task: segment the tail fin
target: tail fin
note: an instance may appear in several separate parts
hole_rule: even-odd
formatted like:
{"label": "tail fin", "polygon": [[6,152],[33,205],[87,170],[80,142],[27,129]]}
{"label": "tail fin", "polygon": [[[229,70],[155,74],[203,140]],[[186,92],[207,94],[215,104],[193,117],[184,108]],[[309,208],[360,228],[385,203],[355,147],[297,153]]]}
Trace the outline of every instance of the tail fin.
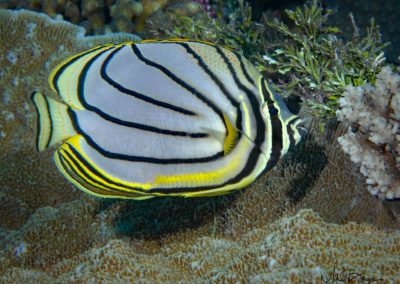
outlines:
{"label": "tail fin", "polygon": [[68,113],[68,106],[53,99],[49,98],[38,92],[32,94],[31,98],[36,108],[38,116],[37,119],[37,138],[36,143],[38,151],[42,151],[55,144],[77,134],[74,128],[69,114]]}

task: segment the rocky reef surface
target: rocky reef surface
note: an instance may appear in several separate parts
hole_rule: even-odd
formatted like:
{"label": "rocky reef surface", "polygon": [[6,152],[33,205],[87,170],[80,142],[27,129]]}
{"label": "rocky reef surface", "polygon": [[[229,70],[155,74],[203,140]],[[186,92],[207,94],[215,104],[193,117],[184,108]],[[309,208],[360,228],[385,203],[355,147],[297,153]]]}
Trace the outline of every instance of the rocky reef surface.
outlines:
{"label": "rocky reef surface", "polygon": [[246,189],[227,196],[195,199],[163,198],[139,202],[133,201],[107,201],[91,197],[73,188],[57,171],[52,161],[53,149],[40,154],[35,151],[35,113],[29,98],[33,90],[52,95],[46,80],[51,69],[67,57],[101,43],[134,40],[135,36],[124,34],[91,37],[85,36],[83,28],[33,12],[0,10],[0,97],[1,101],[0,122],[0,283],[88,283],[122,281],[150,283],[202,282],[227,283],[247,282],[256,283],[289,283],[320,282],[336,275],[347,275],[353,271],[368,279],[381,279],[382,283],[394,283],[400,279],[400,228],[399,215],[384,205],[380,199],[368,193],[364,179],[336,141],[347,130],[339,124],[329,125],[324,133],[318,131],[318,121],[310,122],[308,137],[272,170]]}
{"label": "rocky reef surface", "polygon": [[172,7],[175,9],[179,9],[182,14],[192,14],[201,10],[200,5],[190,0],[181,1],[173,0],[84,0],[80,1],[74,0],[14,0],[0,2],[0,9],[27,9],[47,14],[53,18],[64,19],[72,23],[85,28],[88,34],[94,34],[99,35],[111,32],[130,32],[128,33],[138,32],[143,30],[145,21],[151,16],[166,7]]}

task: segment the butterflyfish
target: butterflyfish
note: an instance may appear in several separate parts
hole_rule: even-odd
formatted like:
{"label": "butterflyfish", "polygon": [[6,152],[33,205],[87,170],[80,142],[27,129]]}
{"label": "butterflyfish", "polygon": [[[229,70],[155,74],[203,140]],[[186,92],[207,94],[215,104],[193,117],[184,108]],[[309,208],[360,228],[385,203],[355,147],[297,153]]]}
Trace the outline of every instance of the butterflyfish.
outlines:
{"label": "butterflyfish", "polygon": [[205,42],[189,40],[155,40],[102,45],[69,58],[54,69],[49,78],[49,84],[57,96],[49,97],[37,92],[31,96],[38,114],[37,149],[42,151],[54,145],[58,145],[54,155],[55,164],[61,173],[78,188],[90,194],[100,197],[132,199],[141,200],[157,196],[173,196],[196,197],[221,195],[247,186],[263,173],[271,169],[283,155],[301,140],[300,118],[289,111],[283,101],[251,63],[240,54],[224,47]]}

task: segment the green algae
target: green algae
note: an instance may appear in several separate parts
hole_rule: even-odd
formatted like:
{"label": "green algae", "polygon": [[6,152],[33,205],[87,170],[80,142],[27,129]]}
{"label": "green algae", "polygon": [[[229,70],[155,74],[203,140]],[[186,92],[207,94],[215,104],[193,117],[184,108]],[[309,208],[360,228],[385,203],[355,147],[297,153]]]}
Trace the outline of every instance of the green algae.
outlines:
{"label": "green algae", "polygon": [[330,15],[335,12],[322,5],[320,0],[315,0],[293,10],[286,10],[286,18],[280,19],[269,17],[266,13],[258,23],[252,19],[251,7],[245,2],[241,0],[235,4],[231,1],[227,1],[226,8],[227,13],[223,16],[219,13],[217,18],[212,18],[204,13],[195,17],[188,17],[177,14],[171,14],[171,20],[172,26],[165,26],[157,35],[169,38],[174,37],[204,40],[229,47],[242,53],[265,75],[279,92],[285,97],[294,96],[300,97],[309,114],[318,116],[324,121],[334,118],[338,105],[338,101],[347,85],[359,86],[369,82],[374,83],[376,78],[385,60],[383,50],[389,43],[383,43],[378,27],[372,18],[370,25],[364,34],[360,31],[351,15],[348,20],[354,31],[352,39],[343,39],[339,28],[327,24]]}

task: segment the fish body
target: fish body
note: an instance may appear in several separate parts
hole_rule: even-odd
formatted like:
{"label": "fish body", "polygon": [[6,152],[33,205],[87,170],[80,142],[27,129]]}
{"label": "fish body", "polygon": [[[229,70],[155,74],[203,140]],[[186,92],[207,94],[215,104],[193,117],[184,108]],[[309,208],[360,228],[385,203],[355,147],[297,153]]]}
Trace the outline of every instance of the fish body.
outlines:
{"label": "fish body", "polygon": [[300,141],[299,117],[290,113],[284,103],[259,72],[241,55],[229,49],[206,42],[183,40],[169,40],[103,45],[71,57],[56,67],[48,81],[58,97],[58,101],[35,92],[32,98],[38,113],[38,132],[37,147],[40,152],[53,145],[62,143],[55,152],[54,159],[59,170],[66,178],[83,191],[99,197],[145,199],[157,196],[176,196],[195,197],[221,195],[246,186],[252,182],[262,173],[272,168],[289,149]]}

